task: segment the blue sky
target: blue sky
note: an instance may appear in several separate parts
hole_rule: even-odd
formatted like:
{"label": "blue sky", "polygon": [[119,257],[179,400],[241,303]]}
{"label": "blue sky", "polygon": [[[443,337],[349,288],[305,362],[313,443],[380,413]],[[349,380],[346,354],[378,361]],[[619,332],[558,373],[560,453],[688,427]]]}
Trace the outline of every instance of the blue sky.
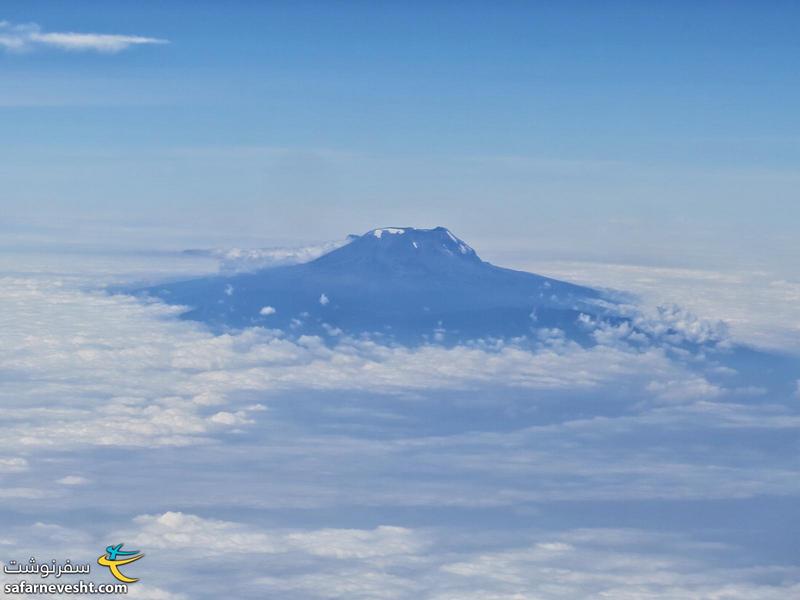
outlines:
{"label": "blue sky", "polygon": [[[671,252],[679,263],[753,259],[753,252],[741,253],[742,241],[767,261],[788,263],[796,209],[798,142],[797,6],[789,2],[549,3],[327,3],[173,2],[167,3],[5,2],[2,19],[13,25],[36,24],[41,31],[130,35],[167,40],[168,44],[137,44],[115,53],[34,44],[22,51],[0,51],[4,91],[0,104],[3,166],[0,195],[7,208],[1,224],[13,232],[62,223],[79,223],[87,241],[134,240],[134,244],[175,248],[188,243],[263,245],[272,241],[333,239],[381,225],[445,225],[489,251],[521,248],[550,255],[627,259],[625,247],[638,246],[641,260],[655,263]],[[163,236],[145,235],[158,226]]]}

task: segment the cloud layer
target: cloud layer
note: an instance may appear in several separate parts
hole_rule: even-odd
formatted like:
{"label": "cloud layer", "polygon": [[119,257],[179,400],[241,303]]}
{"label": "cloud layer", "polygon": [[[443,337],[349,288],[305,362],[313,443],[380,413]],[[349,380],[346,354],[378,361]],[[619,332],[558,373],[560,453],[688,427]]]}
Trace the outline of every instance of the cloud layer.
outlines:
{"label": "cloud layer", "polygon": [[[558,599],[606,595],[617,598],[784,598],[796,593],[800,576],[788,560],[796,500],[800,494],[796,442],[800,423],[796,373],[782,381],[774,368],[764,382],[737,363],[723,327],[673,307],[635,316],[636,328],[583,321],[597,344],[582,347],[557,330],[545,330],[532,342],[485,340],[453,347],[430,344],[411,349],[331,332],[331,340],[259,328],[216,335],[194,322],[179,321],[180,308],[102,292],[102,282],[118,279],[119,259],[92,265],[83,257],[84,275],[58,275],[50,258],[42,265],[18,264],[0,279],[0,401],[5,413],[0,446],[0,490],[5,510],[1,560],[61,550],[67,556],[91,556],[111,542],[141,546],[147,556],[133,598],[313,598]],[[746,532],[739,525],[743,513],[751,516]],[[750,536],[771,540],[770,545],[752,544]]]}
{"label": "cloud layer", "polygon": [[521,261],[520,268],[586,285],[613,288],[637,294],[639,303],[654,307],[663,304],[677,303],[695,313],[723,320],[733,339],[737,342],[800,355],[800,281],[767,271],[724,271],[693,268],[678,268],[576,261]]}
{"label": "cloud layer", "polygon": [[7,406],[16,407],[8,425],[23,446],[100,445],[177,445],[202,442],[221,427],[247,424],[249,407],[221,410],[234,392],[278,392],[296,390],[342,390],[406,395],[424,390],[471,390],[495,386],[554,392],[600,392],[611,389],[638,391],[650,402],[698,401],[719,397],[725,391],[671,356],[669,349],[629,342],[629,332],[615,329],[598,331],[599,345],[586,348],[568,340],[558,331],[544,332],[536,349],[501,341],[449,348],[434,345],[412,348],[382,345],[371,340],[339,337],[333,348],[314,335],[291,339],[276,331],[256,327],[237,333],[214,335],[195,324],[176,320],[182,308],[74,289],[49,280],[2,278],[0,323],[3,327],[4,398]]}
{"label": "cloud layer", "polygon": [[[357,528],[277,528],[244,521],[213,519],[194,514],[171,512],[138,515],[117,530],[101,529],[94,533],[50,523],[17,524],[6,531],[6,542],[21,551],[34,553],[40,547],[81,560],[93,556],[111,539],[124,539],[132,547],[147,548],[145,559],[137,563],[135,571],[141,582],[131,586],[131,597],[169,600],[211,598],[255,599],[270,596],[293,599],[403,600],[420,597],[435,600],[553,600],[604,597],[632,600],[701,598],[782,600],[800,594],[800,571],[792,566],[751,560],[743,548],[693,535],[628,528],[523,528],[510,537],[502,530],[473,531],[465,535],[443,527],[406,527],[387,525]],[[15,580],[10,576],[0,575],[3,583]]]}

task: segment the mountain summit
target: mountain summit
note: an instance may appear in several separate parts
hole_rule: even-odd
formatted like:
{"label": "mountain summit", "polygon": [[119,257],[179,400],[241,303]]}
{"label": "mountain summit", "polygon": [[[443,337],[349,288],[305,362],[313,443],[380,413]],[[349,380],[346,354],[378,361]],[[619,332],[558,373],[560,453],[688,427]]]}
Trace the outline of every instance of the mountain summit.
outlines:
{"label": "mountain summit", "polygon": [[361,236],[353,236],[350,244],[318,259],[328,264],[350,260],[379,262],[415,264],[429,264],[454,265],[457,260],[471,262],[481,262],[474,250],[444,227],[438,227],[431,229],[417,229],[410,227],[389,227],[374,229]]}
{"label": "mountain summit", "polygon": [[596,290],[529,273],[500,268],[482,260],[468,244],[443,227],[420,229],[409,227],[387,227],[372,230],[360,236],[351,236],[351,242],[307,263],[263,269],[253,273],[210,277],[152,287],[142,290],[169,303],[189,306],[184,318],[201,321],[217,329],[257,326],[281,329],[291,335],[320,335],[333,343],[338,335],[375,335],[402,343],[433,341],[456,342],[479,338],[527,336],[542,328],[557,328],[579,336],[578,319],[581,313],[598,315],[603,296]]}

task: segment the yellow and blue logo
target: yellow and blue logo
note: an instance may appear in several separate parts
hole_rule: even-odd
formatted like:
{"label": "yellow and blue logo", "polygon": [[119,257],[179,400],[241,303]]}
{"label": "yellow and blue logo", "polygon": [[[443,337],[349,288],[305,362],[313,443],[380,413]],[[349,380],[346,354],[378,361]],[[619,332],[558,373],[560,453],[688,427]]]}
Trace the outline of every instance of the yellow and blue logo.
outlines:
{"label": "yellow and blue logo", "polygon": [[118,567],[126,565],[141,559],[144,555],[138,551],[122,551],[123,544],[121,543],[115,546],[108,546],[105,553],[97,558],[97,563],[103,566],[108,567],[113,576],[118,580],[125,583],[132,583],[138,581],[138,578],[131,578],[124,575]]}

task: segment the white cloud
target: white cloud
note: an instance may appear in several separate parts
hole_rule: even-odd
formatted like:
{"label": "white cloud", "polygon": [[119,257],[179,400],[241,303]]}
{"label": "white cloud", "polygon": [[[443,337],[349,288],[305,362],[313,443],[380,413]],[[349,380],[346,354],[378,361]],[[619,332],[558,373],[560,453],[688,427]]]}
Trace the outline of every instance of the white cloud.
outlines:
{"label": "white cloud", "polygon": [[194,553],[209,556],[221,554],[240,553],[245,554],[256,553],[260,554],[277,553],[284,551],[281,538],[246,526],[240,523],[204,518],[194,515],[177,512],[168,512],[158,515],[144,515],[134,518],[138,529],[131,538],[131,544],[152,549],[173,549],[190,550]]}
{"label": "white cloud", "polygon": [[275,314],[277,312],[275,308],[271,306],[265,306],[260,309],[259,314],[263,316],[267,316]]}
{"label": "white cloud", "polygon": [[263,531],[241,523],[205,518],[195,515],[178,512],[167,512],[159,515],[142,515],[133,519],[139,530],[133,534],[132,543],[143,547],[185,550],[193,554],[209,556],[221,554],[275,554],[293,552],[301,552],[316,556],[343,559],[365,559],[412,554],[420,551],[425,545],[419,534],[403,527],[381,526],[369,530],[355,529],[329,529],[298,531],[273,530]]}
{"label": "white cloud", "polygon": [[322,323],[322,327],[329,336],[335,337],[340,336],[344,334],[343,330],[337,327],[332,326],[326,323]]}
{"label": "white cloud", "polygon": [[225,273],[237,273],[250,272],[270,267],[299,264],[309,262],[331,251],[350,243],[351,239],[345,239],[304,246],[290,247],[254,248],[248,249],[236,248],[197,249],[185,251],[191,255],[207,256],[220,260],[220,270]]}
{"label": "white cloud", "polygon": [[217,424],[230,426],[239,425],[245,425],[252,424],[255,422],[247,417],[248,413],[245,411],[238,411],[234,413],[226,411],[221,411],[216,413],[209,418],[210,421]]}
{"label": "white cloud", "polygon": [[5,488],[0,488],[0,498],[7,499],[14,499],[37,500],[52,497],[54,493],[35,488],[23,487],[7,487]]}
{"label": "white cloud", "polygon": [[719,565],[719,556],[731,552],[725,546],[694,541],[679,535],[620,529],[589,529],[567,531],[540,536],[540,540],[518,548],[475,554],[467,560],[442,564],[441,571],[452,576],[448,588],[430,596],[438,600],[505,598],[534,599],[559,599],[596,597],[638,600],[653,598],[755,598],[776,599],[790,596],[800,591],[795,570],[791,568],[772,568],[773,572],[782,574],[786,579],[779,584],[759,583],[760,576],[771,569],[745,568],[740,570],[728,569]]}
{"label": "white cloud", "polygon": [[94,51],[104,53],[116,53],[134,46],[142,45],[167,44],[168,40],[135,35],[63,32],[45,32],[35,23],[15,25],[6,21],[0,21],[0,47],[10,51],[23,52],[39,47],[47,47],[70,51]]}
{"label": "white cloud", "polygon": [[[255,584],[260,593],[306,598],[391,599],[431,598],[437,600],[486,599],[554,600],[597,597],[643,600],[647,598],[760,598],[776,600],[795,596],[800,590],[800,573],[792,566],[760,564],[735,547],[678,534],[636,529],[604,528],[565,529],[548,532],[517,530],[512,538],[483,534],[477,549],[453,530],[443,526],[434,530],[381,526],[369,529],[324,529],[294,530],[267,528],[242,522],[216,520],[180,512],[135,517],[133,529],[115,534],[149,550],[149,556],[167,560],[178,551],[183,559],[172,568],[179,574],[175,586],[191,581],[196,569],[226,569],[230,574],[226,584],[243,596],[237,585]],[[216,590],[195,590],[196,597],[212,597]],[[252,580],[252,562],[259,564],[258,579]]]}
{"label": "white cloud", "polygon": [[57,480],[58,484],[69,486],[87,485],[91,481],[85,477],[73,475],[68,475]]}
{"label": "white cloud", "polygon": [[668,401],[682,401],[697,400],[709,398],[714,398],[722,395],[724,390],[720,387],[710,383],[703,377],[690,376],[672,380],[653,381],[646,386],[646,390],[653,393],[657,398]]}
{"label": "white cloud", "polygon": [[[735,342],[800,354],[800,282],[765,271],[721,271],[594,262],[563,261],[541,262],[523,261],[515,267],[586,285],[604,288],[614,288],[638,294],[647,314],[655,320],[660,316],[665,320],[672,320],[686,335],[694,335],[700,339],[729,334]],[[698,319],[685,311],[671,312],[674,302],[702,318]],[[715,319],[706,322],[703,317]],[[658,306],[664,307],[659,315]]]}
{"label": "white cloud", "polygon": [[319,302],[322,306],[326,306],[330,302],[328,296],[324,293],[322,293],[319,298]]}
{"label": "white cloud", "polygon": [[341,559],[365,559],[419,553],[427,545],[418,533],[406,528],[391,526],[380,526],[371,530],[347,529],[327,529],[287,534],[286,539],[290,546],[313,555]]}
{"label": "white cloud", "polygon": [[0,458],[0,473],[11,473],[24,471],[28,469],[29,465],[27,459],[16,457],[11,458]]}

